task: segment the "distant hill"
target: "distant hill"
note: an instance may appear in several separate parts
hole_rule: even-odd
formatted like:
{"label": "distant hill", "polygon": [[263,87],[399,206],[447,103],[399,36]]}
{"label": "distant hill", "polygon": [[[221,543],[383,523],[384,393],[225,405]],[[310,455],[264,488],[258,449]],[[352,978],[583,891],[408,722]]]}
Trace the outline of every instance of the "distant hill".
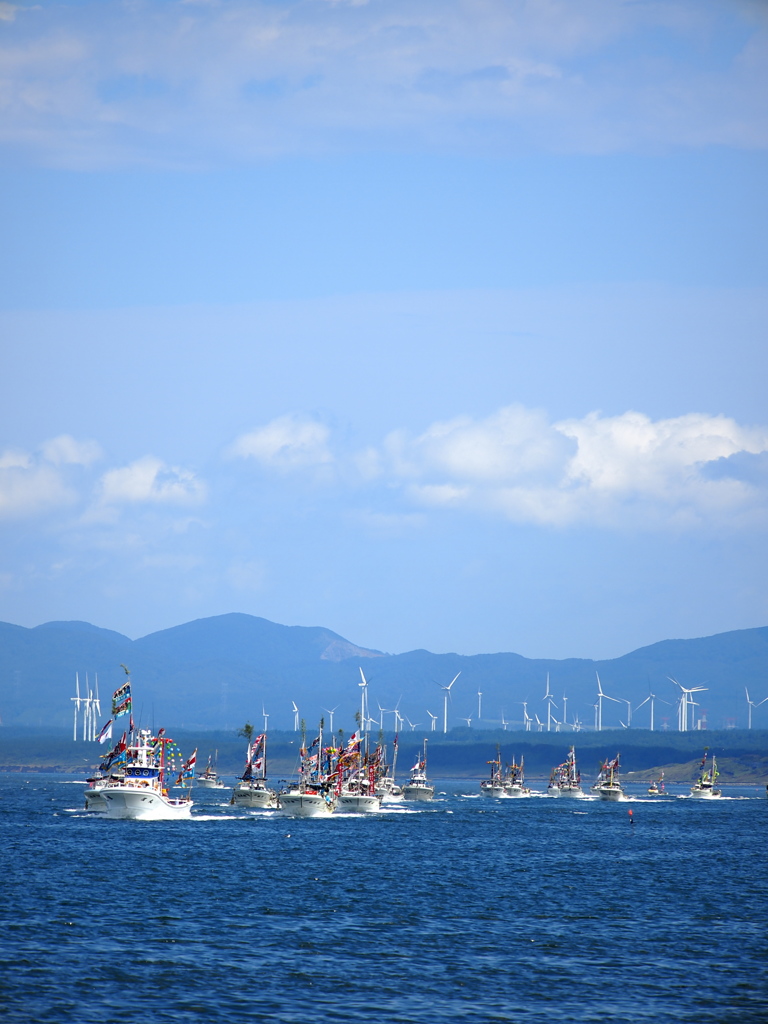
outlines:
{"label": "distant hill", "polygon": [[[125,679],[121,664],[129,665],[134,683],[134,708],[137,719],[177,729],[236,729],[248,719],[260,727],[264,707],[271,728],[293,729],[292,701],[311,730],[327,709],[334,709],[335,728],[352,729],[360,695],[360,666],[370,683],[370,715],[378,721],[380,710],[398,707],[422,735],[430,728],[429,711],[442,722],[444,686],[461,673],[451,692],[449,726],[454,729],[470,716],[473,728],[522,728],[524,700],[530,716],[546,722],[545,679],[549,672],[556,719],[562,719],[565,694],[569,723],[578,715],[585,728],[593,727],[597,671],[606,693],[620,702],[603,702],[604,728],[627,725],[627,699],[632,703],[632,728],[648,728],[650,703],[636,710],[650,692],[655,693],[656,728],[676,729],[675,702],[680,692],[668,676],[687,686],[704,686],[695,715],[710,729],[747,726],[746,685],[757,702],[768,695],[768,627],[730,632],[693,640],[666,640],[608,661],[527,659],[512,652],[466,656],[415,651],[394,655],[359,647],[326,628],[286,626],[244,614],[234,613],[191,622],[135,640],[84,622],[51,622],[31,629],[0,622],[0,718],[4,727],[65,728],[71,724],[76,671],[84,693],[87,673],[91,690],[98,675],[103,721],[108,717],[110,695]],[[768,725],[768,702],[752,714],[755,729]],[[478,691],[482,692],[482,720],[478,723]],[[394,715],[389,713],[384,722],[390,731]]]}

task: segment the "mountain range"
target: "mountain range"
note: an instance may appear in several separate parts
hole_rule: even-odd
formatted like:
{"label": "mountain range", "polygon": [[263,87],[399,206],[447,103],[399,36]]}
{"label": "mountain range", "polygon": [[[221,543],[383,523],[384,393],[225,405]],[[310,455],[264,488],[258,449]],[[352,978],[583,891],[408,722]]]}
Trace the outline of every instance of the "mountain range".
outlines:
{"label": "mountain range", "polygon": [[[662,641],[608,661],[528,659],[513,653],[472,655],[434,654],[423,649],[394,655],[360,647],[326,628],[281,625],[247,614],[233,613],[190,622],[136,639],[83,622],[51,622],[32,628],[0,622],[0,719],[4,727],[72,728],[76,672],[82,696],[98,682],[102,712],[99,722],[108,720],[110,694],[126,680],[122,665],[130,667],[135,717],[144,724],[192,729],[236,729],[249,720],[260,728],[266,712],[270,728],[293,729],[295,717],[305,719],[310,730],[333,708],[336,728],[352,731],[360,698],[361,667],[369,683],[370,717],[379,721],[383,710],[398,707],[404,718],[403,729],[429,730],[433,717],[442,731],[446,686],[460,673],[451,689],[447,708],[449,728],[523,728],[525,701],[533,732],[551,715],[550,722],[579,719],[586,729],[594,727],[598,672],[604,693],[603,728],[649,728],[651,702],[655,706],[655,729],[677,729],[676,703],[681,691],[669,677],[686,687],[706,687],[694,695],[693,721],[705,729],[746,728],[748,719],[745,686],[756,704],[768,695],[768,627],[734,631],[696,639]],[[768,726],[768,703],[753,709],[753,728]],[[385,728],[392,730],[395,714],[384,714]],[[548,674],[553,700],[543,700]]]}

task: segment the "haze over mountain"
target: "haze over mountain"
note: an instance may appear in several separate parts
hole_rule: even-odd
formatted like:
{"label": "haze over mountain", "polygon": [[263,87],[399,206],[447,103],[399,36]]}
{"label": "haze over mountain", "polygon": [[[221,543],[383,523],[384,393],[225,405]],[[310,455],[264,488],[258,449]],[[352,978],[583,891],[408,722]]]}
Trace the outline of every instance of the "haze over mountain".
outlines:
{"label": "haze over mountain", "polygon": [[[603,702],[603,728],[628,725],[627,700],[632,704],[632,728],[649,728],[650,701],[638,709],[652,691],[655,695],[655,728],[677,729],[675,702],[680,692],[668,676],[687,687],[704,686],[693,713],[704,729],[747,726],[746,686],[756,704],[768,695],[768,627],[734,631],[697,639],[662,641],[609,661],[528,659],[511,652],[465,656],[416,650],[396,655],[362,648],[324,627],[285,626],[246,614],[234,613],[189,622],[136,640],[84,622],[51,622],[31,628],[0,622],[0,714],[3,726],[71,727],[76,672],[79,676],[81,695],[98,680],[103,722],[109,717],[109,697],[125,678],[121,663],[129,667],[134,685],[134,713],[137,721],[171,728],[234,729],[247,720],[261,725],[263,709],[269,716],[269,728],[293,729],[293,701],[310,729],[333,708],[336,728],[352,729],[360,694],[360,667],[370,683],[370,714],[375,720],[396,707],[422,733],[430,729],[430,711],[442,729],[444,689],[459,672],[448,708],[448,728],[470,727],[523,729],[523,700],[537,730],[535,715],[546,724],[545,684],[549,672],[555,720],[564,719],[564,696],[568,723],[578,718],[587,730],[594,726],[597,671],[605,693],[614,699]],[[768,722],[768,705],[752,709],[755,729]],[[385,727],[391,730],[395,715],[385,714]]]}

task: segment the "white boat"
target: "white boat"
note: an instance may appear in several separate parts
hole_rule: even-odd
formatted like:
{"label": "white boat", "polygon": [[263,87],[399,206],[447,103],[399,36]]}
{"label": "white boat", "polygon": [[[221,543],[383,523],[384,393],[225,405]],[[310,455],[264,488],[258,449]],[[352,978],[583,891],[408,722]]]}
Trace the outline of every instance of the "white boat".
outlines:
{"label": "white boat", "polygon": [[623,799],[624,794],[619,777],[619,753],[616,758],[602,764],[597,781],[592,787],[592,792],[596,793],[602,801],[615,801]]}
{"label": "white boat", "polygon": [[424,740],[423,753],[417,757],[416,763],[410,771],[410,777],[403,787],[403,798],[407,801],[431,801],[434,796],[434,788],[430,783],[426,775],[427,759],[427,740]]}
{"label": "white boat", "polygon": [[284,813],[299,817],[322,817],[332,813],[336,807],[336,796],[332,788],[308,781],[301,781],[290,785],[287,789],[278,794],[279,804],[279,810]]}
{"label": "white boat", "polygon": [[310,749],[318,748],[318,752],[313,755],[305,748],[303,736],[297,781],[289,784],[287,788],[278,794],[278,808],[282,813],[300,817],[321,817],[329,815],[336,810],[337,798],[335,782],[336,774],[329,772],[323,762],[324,756],[322,741],[322,722],[319,734]]}
{"label": "white boat", "polygon": [[218,751],[216,751],[216,757],[209,755],[206,766],[202,773],[197,774],[195,781],[195,785],[202,788],[211,789],[225,789],[225,785],[220,779],[216,770],[216,763]]}
{"label": "white boat", "polygon": [[502,798],[505,794],[505,790],[500,753],[500,748],[497,746],[497,759],[486,762],[490,767],[490,776],[487,780],[482,780],[480,784],[481,795],[494,798]]}
{"label": "white boat", "polygon": [[381,777],[377,783],[375,792],[380,799],[382,804],[399,803],[404,799],[402,787],[396,784],[394,777],[387,774]]}
{"label": "white boat", "polygon": [[648,794],[653,796],[660,795],[665,795],[664,776],[664,772],[662,771],[659,779],[650,782],[647,790]]}
{"label": "white boat", "polygon": [[575,752],[575,748],[571,746],[565,762],[555,767],[552,771],[547,791],[550,796],[572,798],[582,798],[584,794],[581,787],[581,778],[577,766]]}
{"label": "white boat", "polygon": [[92,777],[87,780],[88,785],[85,792],[85,810],[89,812],[102,813],[106,812],[107,806],[102,794],[108,780],[107,776]]}
{"label": "white boat", "polygon": [[[140,730],[135,743],[128,746],[123,778],[109,781],[102,791],[108,818],[143,820],[164,820],[190,817],[192,802],[189,793],[181,798],[170,798],[167,782],[168,769],[165,762],[165,744],[172,742],[163,736],[152,737],[150,730]],[[194,763],[194,753],[182,768],[176,784],[181,784]]]}
{"label": "white boat", "polygon": [[233,805],[264,810],[273,810],[278,808],[278,793],[267,785],[266,776],[266,734],[260,734],[252,744],[248,743],[244,772],[235,785],[231,799]]}
{"label": "white boat", "polygon": [[712,755],[710,768],[706,767],[708,755],[706,750],[699,769],[700,774],[698,778],[691,789],[691,797],[699,799],[715,799],[721,797],[721,791],[715,787],[716,780],[719,774],[717,770],[715,756]]}
{"label": "white boat", "polygon": [[521,758],[521,762],[519,765],[514,762],[509,766],[504,781],[504,796],[515,798],[529,796],[531,791],[524,783],[524,758]]}
{"label": "white boat", "polygon": [[382,799],[376,792],[375,780],[368,777],[365,768],[358,773],[344,782],[337,796],[337,811],[351,813],[374,813],[380,811]]}
{"label": "white boat", "polygon": [[398,738],[396,734],[393,743],[394,752],[392,766],[386,764],[386,751],[383,752],[376,781],[375,792],[383,804],[398,803],[403,802],[403,790],[396,782],[396,766],[398,750]]}

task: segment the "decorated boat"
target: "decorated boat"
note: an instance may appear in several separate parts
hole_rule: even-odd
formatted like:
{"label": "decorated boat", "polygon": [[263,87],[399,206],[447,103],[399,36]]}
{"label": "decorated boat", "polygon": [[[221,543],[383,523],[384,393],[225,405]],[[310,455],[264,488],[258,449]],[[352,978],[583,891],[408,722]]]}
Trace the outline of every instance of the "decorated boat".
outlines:
{"label": "decorated boat", "polygon": [[382,748],[382,754],[376,781],[375,792],[383,804],[403,802],[403,789],[396,782],[396,766],[398,751],[398,736],[396,733],[393,740],[393,758],[391,766],[386,761],[386,748]]}
{"label": "decorated boat", "polygon": [[648,794],[652,796],[665,795],[664,776],[664,772],[662,771],[658,780],[651,780],[647,790]]}
{"label": "decorated boat", "polygon": [[488,797],[500,798],[505,795],[505,789],[500,752],[500,748],[497,746],[497,758],[486,763],[490,766],[490,773],[489,778],[481,781],[480,785],[481,795]]}
{"label": "decorated boat", "polygon": [[130,671],[126,666],[122,665],[127,678],[124,684],[113,693],[111,704],[111,716],[94,739],[102,745],[113,738],[114,723],[120,718],[128,717],[128,728],[114,747],[101,756],[100,763],[96,769],[95,774],[87,779],[87,787],[84,795],[86,812],[107,813],[107,804],[102,793],[109,782],[120,782],[123,778],[127,758],[128,732],[133,736],[134,728],[132,709],[132,697]]}
{"label": "decorated boat", "polygon": [[547,791],[550,796],[561,797],[580,798],[584,796],[581,786],[581,777],[577,765],[575,751],[575,747],[571,746],[565,761],[552,770]]}
{"label": "decorated boat", "polygon": [[257,736],[252,745],[249,740],[247,749],[245,768],[235,785],[230,802],[238,806],[266,810],[273,810],[278,808],[278,793],[267,785],[266,764],[266,733]]}
{"label": "decorated boat", "polygon": [[[323,763],[323,740],[322,723],[317,737],[308,750],[305,746],[303,734],[298,773],[298,778],[278,794],[278,807],[282,813],[300,817],[323,817],[335,812],[337,801],[336,773],[328,770],[328,766]],[[317,753],[311,753],[316,747]]]}
{"label": "decorated boat", "polygon": [[513,798],[520,797],[529,796],[531,791],[525,786],[524,779],[524,758],[521,758],[520,765],[514,761],[508,766],[504,782],[504,796]]}
{"label": "decorated boat", "polygon": [[195,785],[202,788],[211,789],[221,789],[225,788],[225,784],[220,779],[216,769],[217,756],[218,750],[215,755],[209,755],[205,768],[202,772],[197,774],[195,778]]}
{"label": "decorated boat", "polygon": [[691,797],[699,799],[715,799],[721,797],[721,790],[716,788],[716,780],[719,774],[717,770],[716,759],[712,754],[710,766],[707,768],[708,753],[706,749],[699,770],[699,775],[691,790]]}
{"label": "decorated boat", "polygon": [[[165,736],[163,730],[155,737],[150,730],[139,730],[134,743],[129,744],[126,751],[127,757],[122,778],[108,781],[101,794],[106,804],[106,815],[111,818],[146,820],[164,820],[190,817],[192,804],[191,796],[188,792],[181,798],[170,797],[171,785],[167,749],[174,742]],[[183,787],[193,778],[196,752],[182,766],[175,784]]]}
{"label": "decorated boat", "polygon": [[603,801],[618,801],[623,799],[624,793],[619,777],[620,765],[620,756],[618,753],[615,759],[604,762],[601,766],[597,781],[592,787],[592,791]]}
{"label": "decorated boat", "polygon": [[407,801],[431,801],[434,796],[434,788],[429,781],[426,773],[427,763],[427,742],[425,738],[422,753],[418,755],[415,763],[410,772],[410,777],[403,787],[403,798]]}

